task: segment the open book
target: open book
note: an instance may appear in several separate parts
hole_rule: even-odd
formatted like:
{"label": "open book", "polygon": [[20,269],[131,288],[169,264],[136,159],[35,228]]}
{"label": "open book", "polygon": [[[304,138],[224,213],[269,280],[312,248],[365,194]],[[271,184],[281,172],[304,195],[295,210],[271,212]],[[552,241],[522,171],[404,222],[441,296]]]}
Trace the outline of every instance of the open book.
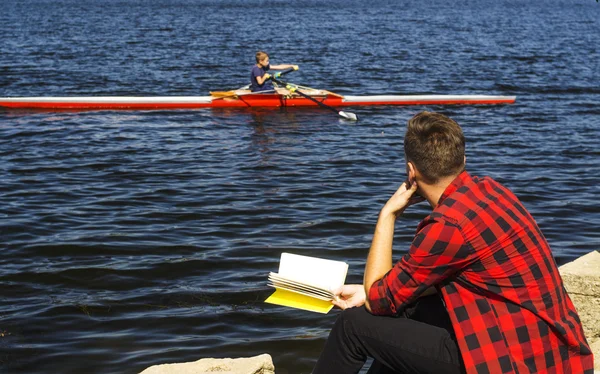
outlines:
{"label": "open book", "polygon": [[344,284],[349,265],[343,262],[287,253],[282,253],[278,273],[270,273],[268,279],[268,285],[277,289],[265,302],[290,307],[326,314],[334,307],[331,302],[334,298],[332,291]]}

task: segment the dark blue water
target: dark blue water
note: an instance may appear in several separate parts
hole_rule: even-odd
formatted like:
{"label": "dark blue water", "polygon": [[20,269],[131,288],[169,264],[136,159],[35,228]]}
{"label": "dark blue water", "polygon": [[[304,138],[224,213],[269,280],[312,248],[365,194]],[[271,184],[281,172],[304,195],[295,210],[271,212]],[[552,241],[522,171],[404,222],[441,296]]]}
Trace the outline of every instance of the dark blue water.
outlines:
{"label": "dark blue water", "polygon": [[[266,287],[267,272],[276,270],[281,251],[348,261],[350,265],[349,282],[360,282],[378,210],[404,179],[402,145],[405,121],[420,110],[442,111],[462,124],[467,138],[467,165],[472,174],[492,176],[514,190],[536,218],[561,264],[600,247],[600,57],[600,7],[594,0],[575,0],[535,2],[511,0],[443,1],[363,1],[43,0],[3,1],[0,22],[0,96],[123,95],[201,95],[246,85],[255,50],[268,50],[273,63],[296,63],[301,67],[289,80],[346,94],[484,94],[517,95],[517,103],[509,106],[455,106],[352,108],[361,121],[345,122],[324,110],[220,110],[74,113],[0,112],[0,372],[51,373],[136,373],[153,364],[196,360],[205,357],[236,357],[271,353],[278,373],[309,373],[337,314],[321,315],[263,304],[271,290]],[[425,205],[409,211],[398,225],[394,253],[398,259],[407,249],[418,221],[428,213]]]}

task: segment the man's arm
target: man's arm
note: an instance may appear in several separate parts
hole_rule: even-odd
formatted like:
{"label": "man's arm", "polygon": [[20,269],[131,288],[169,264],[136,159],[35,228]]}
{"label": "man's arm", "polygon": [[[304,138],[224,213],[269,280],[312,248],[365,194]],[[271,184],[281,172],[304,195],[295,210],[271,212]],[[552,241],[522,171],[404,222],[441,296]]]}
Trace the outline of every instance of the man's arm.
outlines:
{"label": "man's arm", "polygon": [[[382,209],[379,215],[374,235],[366,264],[364,276],[364,282],[365,292],[367,296],[372,285],[392,269],[392,249],[395,221],[398,216],[404,211],[409,204],[410,199],[417,189],[417,185],[414,181],[409,187],[406,181],[400,187],[388,201]],[[367,297],[365,305],[368,311],[372,311]]]}
{"label": "man's arm", "polygon": [[[363,284],[346,284],[333,291],[335,297],[331,303],[343,310],[348,308],[359,307],[365,304],[366,300],[365,288]],[[423,292],[419,297],[429,296],[437,293],[436,287],[431,287]]]}
{"label": "man's arm", "polygon": [[[373,284],[384,276],[392,267],[392,247],[395,219],[395,215],[385,214],[381,211],[379,216],[367,261],[364,274],[364,281],[365,293],[368,295],[370,289]],[[371,311],[370,305],[367,298],[365,306],[368,311]]]}
{"label": "man's arm", "polygon": [[454,224],[444,221],[429,220],[420,226],[419,230],[412,243],[409,252],[387,273],[380,279],[375,281],[365,292],[370,312],[377,315],[395,315],[434,287],[468,266],[477,258],[469,243],[465,241],[459,228]]}

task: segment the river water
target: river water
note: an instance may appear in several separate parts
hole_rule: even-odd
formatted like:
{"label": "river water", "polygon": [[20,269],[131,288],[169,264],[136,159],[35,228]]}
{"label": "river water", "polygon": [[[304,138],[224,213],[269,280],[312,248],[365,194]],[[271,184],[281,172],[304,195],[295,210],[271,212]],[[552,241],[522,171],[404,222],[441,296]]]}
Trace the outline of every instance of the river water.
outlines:
{"label": "river water", "polygon": [[[142,112],[0,112],[0,371],[10,373],[136,373],[151,365],[213,357],[237,357],[271,353],[278,373],[310,373],[338,312],[321,315],[262,303],[272,291],[266,286],[267,272],[277,270],[280,253],[289,252],[349,262],[348,282],[360,282],[378,210],[404,179],[402,144],[406,121],[420,110],[441,111],[462,124],[467,140],[467,166],[472,175],[490,175],[514,191],[533,214],[551,245],[559,265],[600,247],[600,106],[600,5],[592,0],[551,0],[537,3],[522,0],[428,1],[365,1],[51,0],[3,1],[0,17],[0,96],[129,95],[201,95],[246,85],[256,50],[268,50],[272,63],[299,63],[300,70],[288,76],[291,81],[344,94],[489,94],[518,96],[514,106],[436,106],[351,108],[360,120],[354,124],[321,109],[255,110],[197,110]],[[395,258],[405,254],[417,224],[429,211],[422,205],[411,209],[396,227]]]}

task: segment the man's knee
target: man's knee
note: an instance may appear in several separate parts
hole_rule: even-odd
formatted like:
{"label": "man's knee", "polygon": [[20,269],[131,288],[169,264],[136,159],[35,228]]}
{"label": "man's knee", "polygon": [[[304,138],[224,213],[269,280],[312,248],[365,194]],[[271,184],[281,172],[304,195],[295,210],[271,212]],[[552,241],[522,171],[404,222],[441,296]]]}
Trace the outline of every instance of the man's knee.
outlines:
{"label": "man's knee", "polygon": [[341,312],[338,318],[339,318],[345,321],[350,321],[350,322],[359,320],[363,320],[367,314],[370,315],[370,314],[363,305],[360,307],[355,307],[346,309]]}
{"label": "man's knee", "polygon": [[351,308],[346,309],[341,312],[336,321],[336,325],[338,325],[338,328],[342,328],[346,333],[350,333],[354,331],[359,330],[368,323],[368,318],[374,318],[374,316],[368,312],[364,306]]}

